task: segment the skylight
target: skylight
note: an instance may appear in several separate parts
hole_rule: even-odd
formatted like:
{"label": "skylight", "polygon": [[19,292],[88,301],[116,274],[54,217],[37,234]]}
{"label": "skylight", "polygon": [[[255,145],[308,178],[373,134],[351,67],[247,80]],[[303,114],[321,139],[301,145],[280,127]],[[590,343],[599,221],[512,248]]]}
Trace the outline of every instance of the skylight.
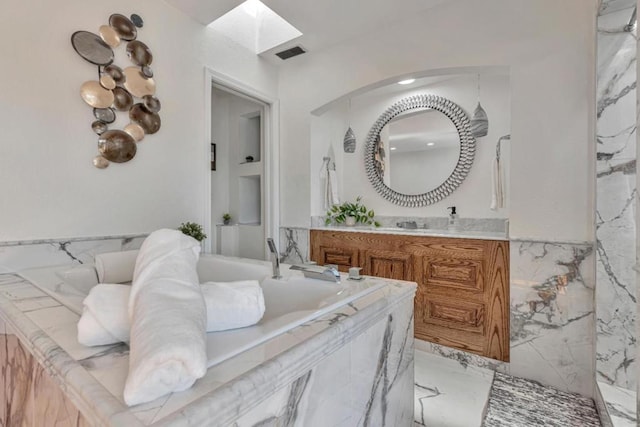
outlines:
{"label": "skylight", "polygon": [[213,28],[257,54],[261,53],[301,36],[301,32],[259,0],[247,0],[211,23],[209,27]]}

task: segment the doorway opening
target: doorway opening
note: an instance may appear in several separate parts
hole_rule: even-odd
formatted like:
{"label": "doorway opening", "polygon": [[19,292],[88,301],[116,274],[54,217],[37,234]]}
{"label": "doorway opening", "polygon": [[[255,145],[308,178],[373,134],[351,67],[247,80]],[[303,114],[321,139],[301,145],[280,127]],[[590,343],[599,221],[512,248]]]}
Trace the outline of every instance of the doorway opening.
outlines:
{"label": "doorway opening", "polygon": [[[276,198],[273,189],[278,187],[272,172],[277,169],[272,163],[275,157],[274,149],[272,102],[234,85],[230,85],[212,75],[207,81],[209,96],[206,115],[209,120],[211,164],[208,176],[208,199],[205,226],[209,238],[204,250],[219,254],[256,259],[266,259],[266,237],[277,237],[275,219]],[[225,213],[232,218],[224,222]]]}

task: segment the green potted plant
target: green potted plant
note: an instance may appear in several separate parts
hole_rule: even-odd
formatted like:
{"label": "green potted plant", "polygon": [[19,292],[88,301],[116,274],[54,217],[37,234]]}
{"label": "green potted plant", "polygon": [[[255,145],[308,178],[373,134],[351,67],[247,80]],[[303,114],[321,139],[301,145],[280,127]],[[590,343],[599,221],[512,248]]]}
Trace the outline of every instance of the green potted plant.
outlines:
{"label": "green potted plant", "polygon": [[358,196],[355,202],[345,202],[340,205],[334,205],[326,212],[325,225],[328,225],[334,222],[338,224],[345,224],[349,226],[352,226],[358,223],[366,225],[374,225],[375,227],[379,227],[380,223],[374,220],[375,214],[373,210],[369,210],[366,206],[361,203],[361,196]]}
{"label": "green potted plant", "polygon": [[226,213],[222,215],[223,220],[223,224],[225,225],[229,225],[232,217],[231,216],[229,213]]}
{"label": "green potted plant", "polygon": [[196,223],[186,222],[187,223],[182,223],[178,229],[180,231],[184,234],[192,237],[200,242],[207,238],[207,234],[204,234],[202,226]]}

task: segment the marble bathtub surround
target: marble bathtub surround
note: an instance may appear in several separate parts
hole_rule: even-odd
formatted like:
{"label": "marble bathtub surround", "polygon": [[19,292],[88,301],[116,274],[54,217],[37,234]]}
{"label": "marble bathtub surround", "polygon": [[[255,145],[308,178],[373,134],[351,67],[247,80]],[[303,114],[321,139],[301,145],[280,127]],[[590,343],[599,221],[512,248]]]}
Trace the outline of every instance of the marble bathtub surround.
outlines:
{"label": "marble bathtub surround", "polygon": [[405,282],[376,279],[368,279],[382,285],[380,289],[210,368],[205,376],[188,391],[172,394],[149,403],[127,408],[121,397],[128,367],[128,347],[117,345],[87,348],[77,343],[75,325],[79,316],[23,279],[13,274],[2,274],[0,278],[0,316],[12,329],[37,362],[46,367],[50,375],[89,422],[107,425],[203,425],[228,425],[238,420],[242,426],[243,419],[269,420],[273,417],[283,420],[303,419],[303,425],[319,425],[331,413],[336,425],[409,425],[413,416],[413,335],[412,298],[416,288]]}
{"label": "marble bathtub surround", "polygon": [[[508,234],[508,220],[501,218],[465,218],[464,214],[457,219],[458,231],[471,231],[499,233]],[[448,220],[448,216],[438,217],[425,217],[415,216],[411,217],[401,216],[380,216],[376,215],[375,219],[380,223],[382,228],[397,227],[396,223],[408,221],[415,221],[419,228],[425,228],[435,230],[447,230]],[[311,228],[319,228],[325,225],[325,216],[311,216]]]}

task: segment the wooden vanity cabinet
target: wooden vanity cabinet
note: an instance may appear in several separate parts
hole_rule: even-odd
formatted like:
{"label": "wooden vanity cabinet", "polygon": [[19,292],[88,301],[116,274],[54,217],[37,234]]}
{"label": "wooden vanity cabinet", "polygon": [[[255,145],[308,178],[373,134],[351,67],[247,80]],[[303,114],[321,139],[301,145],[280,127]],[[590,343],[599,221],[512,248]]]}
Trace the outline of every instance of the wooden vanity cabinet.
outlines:
{"label": "wooden vanity cabinet", "polygon": [[329,230],[310,230],[311,259],[321,265],[335,263],[342,272],[353,266],[361,267],[363,274],[394,279],[414,281],[418,284],[414,309],[416,338],[459,349],[502,361],[509,361],[509,243],[505,241],[370,233],[348,232]]}

